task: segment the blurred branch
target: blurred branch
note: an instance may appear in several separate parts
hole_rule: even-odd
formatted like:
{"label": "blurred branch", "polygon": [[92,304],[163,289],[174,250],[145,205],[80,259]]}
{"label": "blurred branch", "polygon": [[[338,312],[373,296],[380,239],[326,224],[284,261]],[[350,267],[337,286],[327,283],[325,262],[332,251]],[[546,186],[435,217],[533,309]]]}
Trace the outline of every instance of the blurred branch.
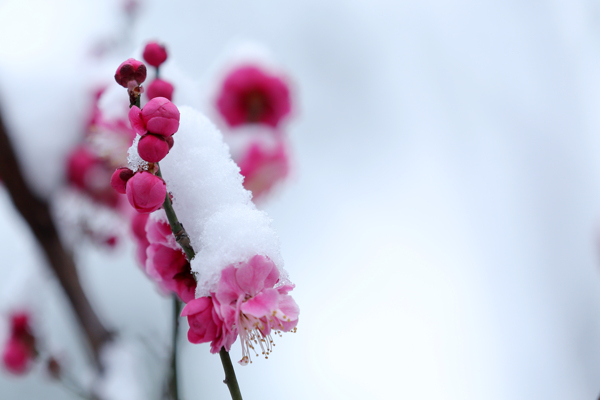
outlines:
{"label": "blurred branch", "polygon": [[91,305],[81,285],[72,255],[65,249],[61,242],[47,203],[33,193],[25,180],[2,119],[2,115],[0,113],[0,175],[13,203],[19,212],[26,221],[44,252],[48,262],[62,286],[91,347],[96,366],[101,369],[99,357],[102,346],[110,340],[112,335],[103,325]]}
{"label": "blurred branch", "polygon": [[168,383],[168,387],[169,399],[174,400],[179,400],[178,378],[177,359],[178,346],[179,328],[179,319],[181,311],[181,303],[177,295],[173,295],[173,313],[174,311],[173,320],[172,342],[171,359],[171,364],[170,375]]}

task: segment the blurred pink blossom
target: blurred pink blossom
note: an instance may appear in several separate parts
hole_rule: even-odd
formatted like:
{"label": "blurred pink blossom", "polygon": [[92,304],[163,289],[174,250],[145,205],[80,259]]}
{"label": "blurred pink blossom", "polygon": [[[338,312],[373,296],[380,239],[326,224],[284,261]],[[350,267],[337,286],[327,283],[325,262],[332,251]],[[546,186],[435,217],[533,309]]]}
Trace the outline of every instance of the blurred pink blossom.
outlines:
{"label": "blurred pink blossom", "polygon": [[249,123],[262,123],[276,128],[283,118],[290,113],[291,108],[288,84],[283,78],[273,75],[254,65],[244,65],[233,70],[226,77],[216,98],[216,107],[228,124],[233,127]]}

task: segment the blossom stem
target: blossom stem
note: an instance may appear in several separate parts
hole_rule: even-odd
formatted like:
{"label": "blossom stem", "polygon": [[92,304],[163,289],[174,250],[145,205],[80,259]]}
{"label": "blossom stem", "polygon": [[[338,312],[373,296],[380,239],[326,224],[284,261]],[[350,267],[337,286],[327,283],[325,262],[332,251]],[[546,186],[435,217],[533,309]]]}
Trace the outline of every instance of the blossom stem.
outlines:
{"label": "blossom stem", "polygon": [[[195,257],[195,253],[190,243],[189,237],[183,226],[179,221],[172,205],[172,202],[169,193],[167,192],[163,206],[173,234],[177,242],[181,247],[185,253],[189,262]],[[162,179],[162,177],[159,166],[156,175]]]}
{"label": "blossom stem", "polygon": [[178,380],[177,365],[177,356],[179,329],[179,316],[181,312],[181,303],[175,294],[173,297],[173,313],[174,311],[173,320],[172,345],[171,362],[171,374],[168,386],[169,393],[172,400],[179,400]]}
{"label": "blossom stem", "polygon": [[231,359],[228,352],[222,347],[219,353],[223,366],[225,374],[225,379],[223,382],[227,385],[231,395],[232,400],[242,400],[242,396],[239,387]]}

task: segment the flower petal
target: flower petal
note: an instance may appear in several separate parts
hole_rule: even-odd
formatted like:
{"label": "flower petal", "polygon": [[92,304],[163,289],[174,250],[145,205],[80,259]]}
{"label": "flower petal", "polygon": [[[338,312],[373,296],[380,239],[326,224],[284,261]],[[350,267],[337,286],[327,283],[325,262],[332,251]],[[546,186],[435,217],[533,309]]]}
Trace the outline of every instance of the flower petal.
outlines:
{"label": "flower petal", "polygon": [[236,276],[236,268],[233,266],[227,266],[221,273],[221,277],[219,281],[216,296],[219,302],[224,306],[229,306],[232,302],[236,301],[240,295],[244,293],[237,283]]}
{"label": "flower petal", "polygon": [[132,106],[129,111],[128,115],[131,125],[135,132],[143,136],[147,131],[146,127],[140,115],[141,111],[137,106]]}
{"label": "flower petal", "polygon": [[240,288],[246,293],[253,296],[260,292],[265,286],[265,281],[270,275],[273,269],[276,268],[274,263],[267,257],[260,255],[256,255],[249,260],[249,261],[238,268],[236,272],[236,278]]}
{"label": "flower petal", "polygon": [[264,317],[277,309],[280,296],[276,289],[265,289],[261,292],[241,305],[241,309],[244,314],[248,314],[258,318]]}

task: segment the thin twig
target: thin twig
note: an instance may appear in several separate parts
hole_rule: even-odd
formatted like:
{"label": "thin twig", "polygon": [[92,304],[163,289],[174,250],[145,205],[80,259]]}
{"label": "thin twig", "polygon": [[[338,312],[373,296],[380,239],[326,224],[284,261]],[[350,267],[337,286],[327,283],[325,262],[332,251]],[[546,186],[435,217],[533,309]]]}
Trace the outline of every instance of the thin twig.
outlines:
{"label": "thin twig", "polygon": [[235,373],[229,354],[225,349],[226,348],[221,348],[219,353],[225,373],[225,379],[223,382],[227,385],[231,395],[232,400],[242,400],[242,396],[239,387]]}
{"label": "thin twig", "polygon": [[170,378],[168,384],[169,395],[171,400],[179,400],[179,397],[177,359],[178,340],[179,332],[179,315],[181,312],[181,303],[178,297],[174,294],[173,299],[173,313],[174,311],[173,320],[172,345]]}
{"label": "thin twig", "polygon": [[0,175],[14,205],[30,227],[39,244],[42,248],[50,267],[54,272],[70,303],[90,345],[96,367],[101,371],[100,358],[100,352],[102,347],[111,340],[112,334],[102,323],[89,301],[80,282],[77,269],[71,254],[67,252],[60,239],[53,219],[46,201],[35,195],[25,180],[12,145],[0,114]]}
{"label": "thin twig", "polygon": [[[181,247],[185,253],[187,257],[188,261],[190,261],[195,257],[195,253],[190,243],[189,237],[183,226],[179,221],[173,208],[172,202],[169,193],[167,193],[163,206],[165,210],[172,232],[177,242]],[[160,166],[158,166],[157,176],[162,179],[162,175],[160,170]]]}

